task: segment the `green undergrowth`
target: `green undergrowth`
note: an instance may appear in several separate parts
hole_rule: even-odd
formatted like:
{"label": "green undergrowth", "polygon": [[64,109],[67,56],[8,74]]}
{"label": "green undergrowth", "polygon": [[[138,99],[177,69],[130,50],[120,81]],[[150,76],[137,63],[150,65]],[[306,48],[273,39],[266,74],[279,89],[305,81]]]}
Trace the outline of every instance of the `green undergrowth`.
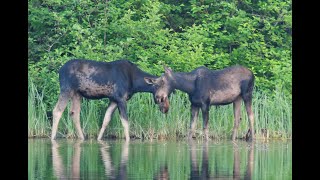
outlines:
{"label": "green undergrowth", "polygon": [[[184,138],[188,133],[191,115],[190,104],[187,94],[179,91],[171,95],[170,100],[170,111],[166,114],[161,113],[157,105],[154,104],[152,94],[148,93],[137,93],[128,101],[127,108],[130,126],[130,135],[132,138],[147,139],[169,139]],[[286,139],[292,137],[292,107],[291,98],[288,98],[280,92],[275,92],[275,95],[271,97],[262,92],[254,91],[253,108],[255,119],[255,124],[256,138],[277,138]],[[51,137],[52,109],[47,107],[43,102],[43,93],[37,91],[31,80],[29,80],[28,97],[28,137]],[[92,100],[82,99],[80,116],[81,126],[87,138],[97,138],[99,133],[108,103],[108,99],[96,100]],[[209,118],[209,134],[212,139],[222,139],[231,137],[234,122],[233,117],[233,106],[231,104],[222,106],[211,106]],[[69,115],[70,109],[70,101],[60,120],[57,137],[70,138],[77,138],[76,131],[72,119]],[[109,138],[124,138],[124,131],[119,116],[118,110],[116,110],[111,120],[104,133],[104,137]],[[241,120],[238,132],[238,138],[244,137],[249,127],[249,123],[243,102],[242,102],[241,113]],[[199,116],[194,136],[197,138],[203,138],[202,117],[201,112]]]}

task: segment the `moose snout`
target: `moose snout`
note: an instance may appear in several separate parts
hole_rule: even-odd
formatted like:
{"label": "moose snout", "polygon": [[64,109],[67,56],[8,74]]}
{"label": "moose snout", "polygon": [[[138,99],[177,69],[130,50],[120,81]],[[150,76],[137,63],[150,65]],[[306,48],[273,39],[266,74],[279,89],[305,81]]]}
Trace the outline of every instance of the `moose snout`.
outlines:
{"label": "moose snout", "polygon": [[164,102],[166,98],[167,97],[160,96],[156,96],[156,100],[158,104],[164,103]]}
{"label": "moose snout", "polygon": [[161,110],[162,113],[167,114],[169,109],[168,107],[163,107]]}
{"label": "moose snout", "polygon": [[167,97],[162,97],[157,100],[159,105],[160,111],[163,113],[167,113],[169,109],[169,101]]}

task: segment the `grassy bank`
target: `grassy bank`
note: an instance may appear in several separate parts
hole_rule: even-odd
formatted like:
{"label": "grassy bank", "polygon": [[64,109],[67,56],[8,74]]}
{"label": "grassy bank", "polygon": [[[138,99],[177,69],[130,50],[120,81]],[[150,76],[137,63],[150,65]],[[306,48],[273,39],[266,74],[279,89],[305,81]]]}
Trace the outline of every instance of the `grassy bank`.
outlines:
{"label": "grassy bank", "polygon": [[[139,93],[134,95],[128,103],[128,111],[130,126],[130,136],[138,138],[151,139],[157,138],[160,139],[185,137],[189,129],[190,119],[191,114],[190,109],[190,104],[187,94],[182,92],[178,92],[170,97],[170,109],[167,115],[162,114],[159,110],[157,105],[155,105],[151,94],[147,93]],[[253,107],[255,118],[255,126],[257,138],[263,138],[264,136],[261,129],[267,129],[269,138],[291,138],[292,134],[292,104],[290,98],[284,96],[280,91],[275,93],[275,97],[270,97],[265,93],[254,91]],[[43,101],[45,94],[37,91],[35,85],[29,79],[28,98],[28,137],[50,137],[51,133],[51,120],[47,115],[53,108],[48,108]],[[90,138],[96,138],[99,132],[101,126],[108,101],[107,99],[101,100],[90,100],[82,99],[80,118],[85,135]],[[210,110],[209,129],[210,136],[213,138],[230,138],[232,133],[233,123],[233,107],[231,103],[230,105],[216,107],[212,106]],[[76,132],[72,120],[68,115],[70,110],[70,103],[64,112],[60,122],[57,136],[71,138],[76,137]],[[116,111],[105,132],[105,137],[124,137],[123,128],[120,121],[118,111]],[[247,131],[249,126],[248,120],[244,106],[242,106],[241,113],[242,120],[239,127],[238,137],[243,137]],[[200,112],[195,135],[202,139],[202,118]]]}

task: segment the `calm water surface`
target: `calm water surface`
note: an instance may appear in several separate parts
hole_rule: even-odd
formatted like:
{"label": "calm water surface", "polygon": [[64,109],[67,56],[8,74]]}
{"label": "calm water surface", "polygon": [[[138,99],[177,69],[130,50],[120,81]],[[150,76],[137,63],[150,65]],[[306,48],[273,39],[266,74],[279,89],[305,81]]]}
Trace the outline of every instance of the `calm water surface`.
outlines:
{"label": "calm water surface", "polygon": [[52,142],[48,139],[28,139],[28,179],[88,179],[92,180],[101,179],[196,179],[274,179],[278,180],[283,179],[292,179],[292,141],[280,141],[258,142],[250,143],[243,141],[238,141],[234,143],[231,141],[210,141],[206,143],[200,140],[189,141],[185,140],[177,141],[139,141],[135,140],[127,143],[123,140],[107,140],[100,142],[93,140],[88,140],[84,141],[60,139]]}

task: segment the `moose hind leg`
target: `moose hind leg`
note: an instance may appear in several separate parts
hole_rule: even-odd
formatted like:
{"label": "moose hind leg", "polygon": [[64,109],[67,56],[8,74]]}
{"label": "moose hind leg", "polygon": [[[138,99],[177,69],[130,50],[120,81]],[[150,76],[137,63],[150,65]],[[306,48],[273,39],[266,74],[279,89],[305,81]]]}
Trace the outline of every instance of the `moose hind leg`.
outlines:
{"label": "moose hind leg", "polygon": [[237,135],[237,133],[239,125],[241,113],[241,97],[237,98],[233,103],[234,119],[234,124],[232,136],[232,141],[234,141],[236,139]]}
{"label": "moose hind leg", "polygon": [[248,98],[250,99],[246,99],[245,102],[246,109],[249,120],[250,126],[250,133],[251,135],[249,140],[253,140],[254,138],[254,115],[252,109],[252,98]]}
{"label": "moose hind leg", "polygon": [[210,106],[208,105],[203,105],[202,108],[203,124],[204,136],[205,140],[208,140],[209,139],[208,132],[208,126],[209,114],[209,110]]}
{"label": "moose hind leg", "polygon": [[196,124],[196,122],[198,118],[199,110],[201,108],[191,105],[191,119],[190,128],[188,136],[188,139],[192,139],[192,135],[193,135]]}
{"label": "moose hind leg", "polygon": [[72,103],[71,110],[70,114],[73,119],[77,132],[79,138],[83,140],[84,140],[84,136],[81,128],[80,121],[80,108],[81,96],[79,94],[75,93],[74,93],[72,97]]}
{"label": "moose hind leg", "polygon": [[54,140],[56,137],[56,135],[58,127],[59,122],[63,112],[65,109],[67,105],[69,99],[69,95],[66,93],[61,93],[53,111],[53,122],[51,136],[51,140]]}

